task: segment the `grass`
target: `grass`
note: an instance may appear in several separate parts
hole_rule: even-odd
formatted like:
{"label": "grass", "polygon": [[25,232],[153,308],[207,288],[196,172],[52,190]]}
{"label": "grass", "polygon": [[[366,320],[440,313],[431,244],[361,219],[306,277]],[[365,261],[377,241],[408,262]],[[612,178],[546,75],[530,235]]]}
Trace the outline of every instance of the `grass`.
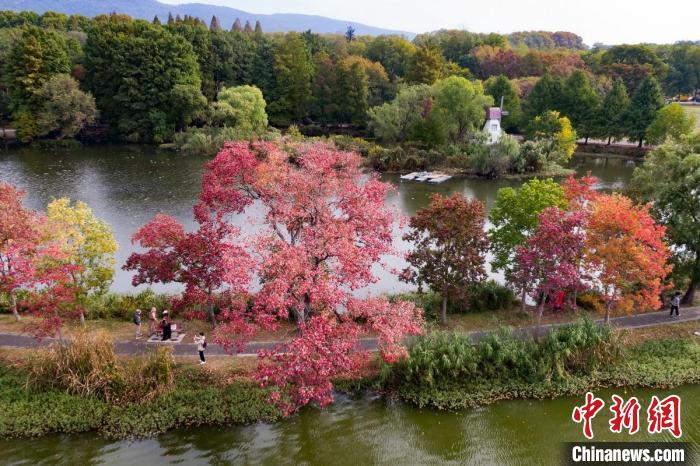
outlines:
{"label": "grass", "polygon": [[700,128],[700,105],[683,105],[684,110],[689,114],[695,116],[695,126],[696,130]]}

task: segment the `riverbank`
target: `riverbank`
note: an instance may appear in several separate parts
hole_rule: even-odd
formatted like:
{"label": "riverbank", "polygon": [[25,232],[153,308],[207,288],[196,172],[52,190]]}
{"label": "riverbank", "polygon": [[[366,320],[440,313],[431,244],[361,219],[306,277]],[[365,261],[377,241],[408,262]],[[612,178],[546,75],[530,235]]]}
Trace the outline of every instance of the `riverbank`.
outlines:
{"label": "riverbank", "polygon": [[[32,350],[0,350],[0,434],[0,438],[35,437],[55,433],[74,434],[82,432],[95,432],[106,438],[132,438],[151,437],[175,429],[200,426],[228,426],[262,422],[275,422],[281,418],[280,411],[267,403],[267,391],[261,388],[251,379],[256,364],[253,358],[213,359],[205,367],[195,366],[192,359],[178,359],[175,371],[175,383],[172,390],[149,402],[119,404],[108,402],[95,396],[71,395],[62,390],[48,389],[27,385],[26,357]],[[444,384],[427,389],[388,383],[377,366],[369,368],[366,377],[358,381],[336,381],[338,391],[356,394],[371,391],[417,406],[452,411],[471,408],[509,399],[550,399],[583,393],[588,390],[609,387],[629,389],[639,387],[665,389],[700,383],[700,345],[693,334],[698,328],[696,323],[688,322],[672,325],[614,332],[621,345],[621,353],[615,362],[585,374],[544,382],[499,383],[495,378],[488,383]]]}

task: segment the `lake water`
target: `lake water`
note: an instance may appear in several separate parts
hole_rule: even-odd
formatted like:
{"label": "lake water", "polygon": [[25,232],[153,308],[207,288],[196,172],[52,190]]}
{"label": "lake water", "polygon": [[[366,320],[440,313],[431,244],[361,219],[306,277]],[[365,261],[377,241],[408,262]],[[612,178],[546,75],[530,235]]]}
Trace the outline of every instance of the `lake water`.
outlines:
{"label": "lake water", "polygon": [[[448,413],[424,410],[378,398],[349,399],[341,396],[334,405],[325,410],[306,408],[292,418],[276,423],[227,428],[198,428],[174,431],[154,439],[133,442],[105,440],[94,434],[0,441],[0,464],[17,465],[62,464],[78,465],[245,464],[482,464],[516,465],[561,464],[562,442],[583,440],[580,426],[571,422],[571,410],[582,398],[565,398],[541,401],[517,400],[457,413]],[[200,188],[204,159],[137,146],[99,146],[83,148],[69,153],[46,153],[31,149],[0,152],[0,178],[27,190],[27,205],[40,210],[53,198],[65,196],[87,202],[98,216],[111,224],[120,247],[117,257],[119,267],[133,250],[129,237],[159,211],[174,216],[192,228],[191,208]],[[521,185],[521,181],[454,179],[438,186],[412,182],[400,182],[397,175],[383,176],[398,188],[386,201],[408,216],[427,204],[431,193],[449,194],[457,192],[480,199],[490,209],[500,187]],[[605,157],[578,157],[571,162],[579,174],[590,172],[599,178],[602,189],[621,188],[630,178],[635,162]],[[684,440],[700,444],[700,419],[699,386],[691,386],[672,391],[683,397]],[[670,436],[640,433],[632,437],[611,435],[606,424],[609,414],[607,409],[595,419],[596,440],[671,440]],[[364,292],[375,293],[392,292],[407,288],[390,273],[377,271],[380,281]],[[129,274],[118,269],[113,287],[114,291],[131,291]],[[645,408],[652,394],[665,395],[663,391],[636,390],[625,393],[625,397],[637,395]],[[397,231],[396,249],[405,250],[407,246],[401,242]],[[609,403],[610,391],[596,392]],[[243,217],[236,222],[245,228],[251,228]],[[397,258],[390,265],[401,265]]]}
{"label": "lake water", "polygon": [[[0,150],[0,179],[15,184],[27,192],[26,205],[42,211],[53,198],[66,197],[86,202],[98,217],[110,223],[119,244],[117,256],[117,269],[112,291],[129,292],[135,290],[131,285],[131,273],[122,271],[121,267],[134,249],[129,240],[134,232],[158,213],[164,213],[179,219],[188,229],[194,226],[191,209],[199,192],[205,158],[185,155],[143,146],[116,145],[112,146],[90,146],[67,152],[48,152],[30,148],[5,151]],[[498,189],[505,186],[519,187],[521,181],[455,178],[439,185],[414,182],[401,182],[398,175],[384,175],[382,179],[393,183],[397,189],[387,199],[387,204],[395,206],[405,215],[412,215],[419,209],[426,206],[432,193],[449,194],[456,192],[480,199],[489,210],[493,204]],[[601,189],[621,188],[629,179],[635,166],[633,161],[602,157],[576,157],[571,163],[580,175],[589,172],[600,179]],[[375,267],[378,282],[363,290],[358,294],[382,294],[411,289],[409,285],[400,282],[389,270],[402,268],[405,263],[399,257],[387,257],[387,268]],[[410,246],[401,241],[402,232],[396,227],[395,248],[400,253]],[[234,220],[245,232],[253,229],[246,214]],[[156,291],[177,291],[176,286],[156,286]]]}
{"label": "lake water", "polygon": [[[580,425],[573,423],[570,416],[574,406],[583,404],[583,397],[536,401],[528,400],[507,401],[477,409],[454,413],[421,410],[407,405],[370,397],[354,400],[342,397],[327,409],[306,408],[296,415],[274,424],[259,424],[228,428],[197,428],[178,430],[153,439],[132,442],[106,440],[94,434],[70,436],[60,435],[31,439],[0,441],[0,464],[31,466],[47,464],[88,465],[94,464],[121,465],[211,464],[216,465],[364,465],[376,464],[397,465],[463,464],[478,465],[562,465],[564,443],[585,441]],[[689,386],[670,391],[635,390],[628,392],[604,390],[594,392],[607,403],[593,422],[595,441],[674,441],[668,433],[651,435],[646,432],[646,410],[652,395],[663,397],[671,393],[682,396],[682,441],[700,445],[700,386]],[[642,406],[640,414],[640,432],[633,436],[626,434],[612,434],[608,429],[610,397],[613,392],[626,398],[636,395]]]}

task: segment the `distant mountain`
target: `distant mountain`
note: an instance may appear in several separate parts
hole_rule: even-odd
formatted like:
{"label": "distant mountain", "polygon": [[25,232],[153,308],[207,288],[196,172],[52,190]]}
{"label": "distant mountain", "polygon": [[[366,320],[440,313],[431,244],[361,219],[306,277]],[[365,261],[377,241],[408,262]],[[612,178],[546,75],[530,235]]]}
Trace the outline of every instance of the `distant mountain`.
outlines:
{"label": "distant mountain", "polygon": [[354,27],[357,35],[399,34],[412,38],[415,34],[409,32],[383,29],[349,21],[338,20],[320,16],[297,14],[254,14],[228,7],[194,3],[175,5],[164,4],[154,0],[0,0],[0,10],[33,11],[40,14],[46,11],[52,11],[91,17],[114,12],[127,14],[135,18],[151,20],[156,14],[164,23],[170,11],[174,15],[189,15],[201,18],[208,24],[213,15],[217,16],[223,28],[229,29],[237,17],[244,25],[247,20],[253,25],[259,20],[265,32],[305,31],[309,29],[318,33],[344,33],[349,25]]}

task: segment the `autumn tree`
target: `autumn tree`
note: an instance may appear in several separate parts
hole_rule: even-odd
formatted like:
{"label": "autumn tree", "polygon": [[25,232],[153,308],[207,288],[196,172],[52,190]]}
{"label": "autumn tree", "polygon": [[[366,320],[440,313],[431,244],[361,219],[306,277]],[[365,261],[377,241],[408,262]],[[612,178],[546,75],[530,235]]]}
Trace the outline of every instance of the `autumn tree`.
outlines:
{"label": "autumn tree", "polygon": [[[395,214],[383,205],[390,186],[371,174],[368,178],[362,173],[360,156],[355,153],[339,151],[324,143],[304,144],[282,141],[277,143],[228,143],[209,165],[203,178],[201,200],[211,213],[219,218],[234,213],[245,214],[253,203],[263,209],[258,221],[260,228],[250,243],[258,263],[259,290],[253,298],[252,313],[255,322],[274,328],[279,320],[294,318],[300,331],[284,351],[264,352],[259,375],[264,385],[275,385],[272,399],[288,411],[313,400],[323,406],[331,400],[331,379],[341,373],[356,373],[356,356],[362,354],[357,345],[360,331],[377,331],[380,352],[386,360],[393,361],[406,355],[401,336],[421,332],[422,314],[411,304],[402,302],[390,303],[383,299],[356,299],[352,292],[374,282],[372,269],[383,255],[391,253],[392,230]],[[220,333],[218,338],[226,342],[226,335]],[[359,350],[349,355],[350,347]]]}
{"label": "autumn tree", "polygon": [[429,206],[418,211],[410,220],[409,226],[411,230],[403,239],[414,244],[414,248],[407,256],[407,260],[412,266],[405,271],[403,278],[408,281],[420,285],[426,284],[442,295],[441,321],[443,325],[447,325],[447,304],[449,300],[456,298],[463,302],[468,293],[470,286],[485,279],[485,257],[489,244],[484,227],[485,217],[483,204],[476,199],[468,199],[458,194],[444,198],[437,194],[433,194]]}
{"label": "autumn tree", "polygon": [[382,64],[391,80],[395,80],[398,77],[405,77],[408,71],[412,58],[416,52],[416,46],[404,38],[397,36],[380,36],[373,39],[367,46],[366,55],[368,59]]}
{"label": "autumn tree", "polygon": [[75,272],[70,275],[70,286],[76,293],[75,301],[79,307],[80,321],[84,325],[86,299],[91,294],[95,293],[99,294],[107,291],[113,280],[115,261],[114,256],[118,247],[109,224],[97,218],[87,204],[77,201],[73,206],[68,198],[61,198],[53,201],[47,205],[47,217],[51,236],[56,239],[61,246],[63,253],[61,260]]}
{"label": "autumn tree", "polygon": [[573,128],[569,119],[558,112],[554,111],[546,111],[532,120],[529,125],[528,130],[528,138],[541,142],[542,151],[546,162],[550,163],[563,164],[569,161],[576,148],[577,135]]}
{"label": "autumn tree", "polygon": [[537,227],[540,212],[549,207],[558,207],[565,210],[567,204],[564,189],[557,183],[551,179],[544,180],[534,179],[525,183],[517,191],[509,187],[499,189],[494,206],[489,215],[490,220],[493,226],[489,233],[494,258],[492,262],[492,269],[510,273],[515,265],[515,255],[517,247],[523,244],[530,237]]}
{"label": "autumn tree", "polygon": [[205,305],[213,325],[217,324],[214,307],[218,295],[228,291],[232,294],[245,292],[249,281],[252,263],[248,254],[238,242],[239,230],[208,214],[205,209],[196,206],[194,210],[198,229],[193,232],[185,232],[184,228],[175,218],[159,213],[147,224],[141,227],[132,237],[132,241],[147,250],[142,253],[133,253],[128,259],[123,269],[136,272],[132,281],[133,285],[161,283],[181,283],[185,289],[182,300],[177,304],[182,307]]}
{"label": "autumn tree", "polygon": [[683,304],[693,305],[697,288],[700,287],[700,224],[697,220],[700,216],[700,206],[696,196],[700,189],[700,135],[697,134],[679,141],[667,143],[653,150],[645,159],[643,166],[636,169],[629,189],[638,201],[650,203],[653,217],[666,228],[667,237],[674,247],[675,276],[676,286],[685,286],[686,291],[683,297]]}
{"label": "autumn tree", "polygon": [[581,261],[583,256],[585,232],[584,234],[586,215],[581,209],[571,212],[555,207],[547,207],[539,214],[537,227],[523,245],[516,247],[515,268],[512,281],[521,289],[521,309],[524,309],[525,295],[529,294],[538,303],[537,322],[540,326],[546,299],[559,291],[573,291],[582,287]]}
{"label": "autumn tree", "polygon": [[597,196],[592,202],[586,232],[584,263],[592,286],[602,296],[605,307],[605,321],[609,323],[611,311],[629,312],[636,308],[647,309],[656,309],[661,305],[660,296],[664,288],[663,281],[672,270],[667,264],[670,253],[664,241],[665,227],[656,224],[650,213],[650,206],[635,206],[630,199],[619,194]]}
{"label": "autumn tree", "polygon": [[440,78],[445,60],[439,50],[433,47],[419,47],[416,52],[412,57],[407,75],[407,80],[412,83],[417,84],[432,84]]}
{"label": "autumn tree", "polygon": [[0,182],[0,289],[8,298],[12,312],[16,320],[20,320],[18,306],[17,291],[32,286],[34,279],[34,263],[32,259],[42,239],[42,220],[36,212],[26,209],[22,205],[24,193],[14,186],[4,182]]}

